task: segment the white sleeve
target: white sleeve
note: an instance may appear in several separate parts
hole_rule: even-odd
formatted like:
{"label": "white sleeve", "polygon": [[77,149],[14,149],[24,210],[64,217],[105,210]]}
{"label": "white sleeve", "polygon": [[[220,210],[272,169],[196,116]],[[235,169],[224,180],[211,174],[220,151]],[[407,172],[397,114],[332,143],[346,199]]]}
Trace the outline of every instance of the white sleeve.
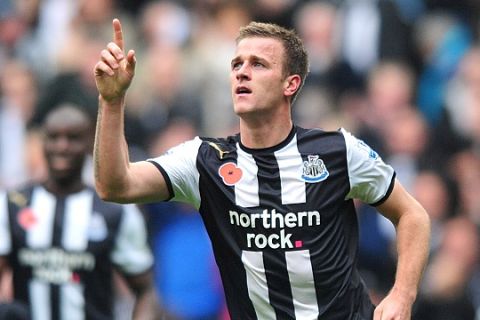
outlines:
{"label": "white sleeve", "polygon": [[136,206],[132,204],[124,205],[122,220],[120,223],[119,231],[115,240],[115,245],[111,257],[114,264],[120,268],[124,272],[128,274],[139,274],[149,269],[153,264],[153,256],[147,241],[147,232],[144,219],[142,214]]}
{"label": "white sleeve", "polygon": [[342,128],[341,131],[345,137],[347,153],[348,171],[350,186],[350,191],[347,195],[347,199],[351,199],[355,198],[372,205],[376,205],[380,203],[388,197],[393,187],[395,173],[393,168],[385,163],[378,154],[364,142]]}
{"label": "white sleeve", "polygon": [[198,209],[200,205],[200,196],[198,188],[199,174],[196,166],[196,162],[199,148],[202,142],[200,138],[197,137],[192,140],[183,143],[168,150],[164,155],[148,160],[157,164],[165,171],[167,183],[171,184],[172,192],[172,199],[178,201],[186,202]]}
{"label": "white sleeve", "polygon": [[11,238],[9,224],[7,196],[6,192],[1,191],[0,194],[0,256],[9,254],[11,250]]}

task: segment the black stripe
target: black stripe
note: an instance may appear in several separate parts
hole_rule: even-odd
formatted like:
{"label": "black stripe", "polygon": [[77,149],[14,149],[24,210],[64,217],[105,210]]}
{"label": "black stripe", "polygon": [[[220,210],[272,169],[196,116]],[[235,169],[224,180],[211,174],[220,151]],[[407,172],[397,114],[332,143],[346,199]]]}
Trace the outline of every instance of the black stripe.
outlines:
{"label": "black stripe", "polygon": [[295,314],[291,289],[291,285],[289,281],[289,274],[288,276],[286,261],[284,252],[278,251],[265,251],[263,255],[265,271],[269,292],[269,297],[270,303],[274,309],[277,320],[295,320]]}
{"label": "black stripe", "polygon": [[[235,204],[235,195],[233,186],[226,186],[223,182],[221,177],[217,173],[220,166],[227,162],[237,163],[237,159],[238,155],[236,150],[231,150],[228,146],[224,149],[229,152],[225,154],[221,159],[218,155],[218,151],[204,142],[200,147],[196,164],[199,174],[199,188],[201,203],[199,210],[212,243],[213,249],[224,287],[227,306],[231,320],[253,320],[257,319],[253,305],[249,297],[247,285],[247,277],[244,266],[240,258],[242,254],[241,248],[235,248],[239,251],[234,253],[234,259],[228,245],[223,239],[234,241],[236,232],[229,219],[223,219],[223,212],[221,213],[222,219],[218,219],[211,205],[219,206],[216,208],[229,208],[231,203]],[[211,141],[222,147],[223,151],[224,142],[216,140]]]}
{"label": "black stripe", "polygon": [[[61,248],[61,243],[63,232],[63,225],[65,206],[65,202],[66,202],[64,197],[57,197],[56,200],[54,219],[53,233],[52,238],[52,247]],[[59,285],[52,284],[50,288],[50,294],[51,298],[50,302],[51,306],[51,312],[52,320],[60,320],[60,290]]]}
{"label": "black stripe", "polygon": [[31,202],[33,190],[33,186],[29,186],[19,192],[27,201],[26,206],[16,203],[10,198],[11,194],[9,193],[8,209],[9,215],[9,220],[11,235],[12,250],[9,256],[10,267],[14,270],[16,270],[13,274],[13,282],[15,299],[23,302],[28,305],[30,305],[30,297],[28,287],[29,281],[26,280],[32,278],[32,268],[21,267],[18,261],[18,252],[19,248],[26,247],[26,231],[19,225],[18,218],[19,214],[22,210],[31,206]]}
{"label": "black stripe", "polygon": [[279,169],[278,164],[276,158],[274,154],[268,153],[270,154],[252,154],[253,157],[258,167],[258,171],[257,175],[259,187],[259,195],[260,207],[267,208],[275,208],[276,205],[281,197],[281,181]]}
{"label": "black stripe", "polygon": [[63,233],[63,225],[65,206],[65,202],[66,202],[64,197],[57,197],[56,200],[55,210],[54,217],[54,223],[52,239],[52,246],[55,247],[61,247],[61,241]]}

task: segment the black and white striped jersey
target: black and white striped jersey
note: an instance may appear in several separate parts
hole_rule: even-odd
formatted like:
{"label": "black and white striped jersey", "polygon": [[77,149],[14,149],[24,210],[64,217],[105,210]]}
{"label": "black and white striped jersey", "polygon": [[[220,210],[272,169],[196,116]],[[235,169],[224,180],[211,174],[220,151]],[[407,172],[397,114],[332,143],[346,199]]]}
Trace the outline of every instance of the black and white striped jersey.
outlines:
{"label": "black and white striped jersey", "polygon": [[134,205],[119,205],[102,201],[92,188],[88,187],[79,192],[63,197],[57,197],[39,185],[27,187],[17,192],[0,193],[0,255],[7,256],[13,271],[14,295],[16,300],[23,302],[30,306],[32,319],[51,320],[113,319],[113,295],[112,272],[114,266],[126,274],[139,274],[148,270],[153,264],[153,259],[148,245],[145,224],[140,212]]}
{"label": "black and white striped jersey", "polygon": [[230,314],[233,320],[266,319],[340,319],[372,319],[373,306],[356,269],[357,256],[358,228],[353,199],[356,198],[373,205],[380,203],[388,197],[393,187],[395,174],[393,169],[384,163],[375,151],[343,129],[332,132],[294,127],[286,140],[275,147],[264,149],[249,149],[242,145],[238,135],[223,139],[197,138],[173,148],[163,155],[150,161],[156,165],[167,180],[173,200],[184,201],[195,205],[201,214],[212,242],[217,263],[220,270]]}

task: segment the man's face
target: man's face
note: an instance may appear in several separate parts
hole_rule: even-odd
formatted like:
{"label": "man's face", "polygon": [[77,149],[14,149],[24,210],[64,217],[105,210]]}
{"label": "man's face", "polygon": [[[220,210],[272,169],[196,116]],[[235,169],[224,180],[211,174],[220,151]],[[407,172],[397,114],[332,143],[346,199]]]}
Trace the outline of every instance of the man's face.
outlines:
{"label": "man's face", "polygon": [[232,98],[235,112],[238,116],[260,113],[278,108],[280,104],[285,103],[284,89],[286,84],[283,66],[284,66],[284,49],[282,43],[277,39],[258,37],[249,37],[242,40],[238,43],[235,56],[232,60],[230,77]]}
{"label": "man's face", "polygon": [[60,183],[67,182],[80,177],[83,167],[84,160],[86,155],[89,151],[91,146],[91,139],[89,122],[75,114],[68,118],[62,117],[60,114],[48,119],[44,127],[45,132],[44,141],[44,151],[50,176],[50,178]]}

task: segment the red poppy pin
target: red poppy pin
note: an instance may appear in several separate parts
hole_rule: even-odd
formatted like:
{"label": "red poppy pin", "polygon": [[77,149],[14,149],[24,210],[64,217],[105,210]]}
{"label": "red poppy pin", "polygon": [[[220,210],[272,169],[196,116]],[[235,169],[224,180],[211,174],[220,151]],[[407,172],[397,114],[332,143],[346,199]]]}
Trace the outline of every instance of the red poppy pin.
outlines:
{"label": "red poppy pin", "polygon": [[232,186],[236,184],[242,178],[243,172],[235,163],[229,162],[224,164],[219,168],[219,174],[222,178],[224,183],[229,186]]}
{"label": "red poppy pin", "polygon": [[37,218],[31,208],[28,207],[21,210],[18,215],[18,222],[21,227],[26,230],[29,230],[33,225],[37,223]]}

